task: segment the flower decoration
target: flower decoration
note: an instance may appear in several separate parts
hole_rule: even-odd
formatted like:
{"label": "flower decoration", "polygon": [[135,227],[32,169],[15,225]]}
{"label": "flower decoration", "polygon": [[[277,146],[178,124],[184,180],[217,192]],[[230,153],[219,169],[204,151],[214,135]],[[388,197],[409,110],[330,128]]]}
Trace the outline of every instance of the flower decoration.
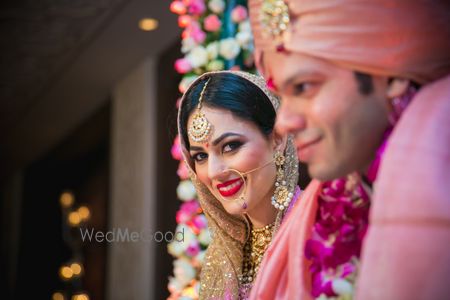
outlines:
{"label": "flower decoration", "polygon": [[240,69],[253,70],[254,65],[246,66],[242,62],[252,55],[253,49],[253,41],[247,8],[241,4],[229,8],[227,2],[223,0],[174,0],[170,6],[170,10],[174,13],[179,15],[178,20],[179,26],[184,29],[182,33],[182,51],[184,57],[177,60],[175,68],[178,73],[182,74],[186,77],[195,75],[198,76],[207,71],[224,69],[225,67],[231,68],[235,65],[240,65]]}
{"label": "flower decoration", "polygon": [[219,30],[221,26],[221,22],[217,15],[213,14],[212,14],[205,18],[204,23],[205,30],[211,32],[215,32]]}
{"label": "flower decoration", "polygon": [[213,13],[217,14],[221,14],[224,10],[225,6],[225,2],[222,0],[210,0],[208,3],[208,7]]}
{"label": "flower decoration", "polygon": [[312,276],[312,296],[321,299],[352,299],[356,275],[358,268],[362,242],[368,227],[368,218],[370,202],[369,197],[362,185],[361,180],[355,173],[345,178],[324,183],[322,191],[319,197],[319,207],[311,238],[305,244],[305,256],[312,261],[310,268]]}
{"label": "flower decoration", "polygon": [[247,19],[248,17],[247,9],[241,5],[237,5],[232,11],[231,15],[232,19],[233,22],[238,23],[243,21]]}
{"label": "flower decoration", "polygon": [[[174,69],[183,76],[178,86],[180,93],[184,93],[192,82],[206,71],[217,71],[226,69],[243,70],[254,72],[253,55],[253,39],[245,1],[238,1],[238,5],[222,0],[173,0],[170,5],[170,11],[178,15],[178,26],[182,28],[181,39],[181,51],[183,55],[174,62]],[[179,161],[177,172],[180,182],[177,188],[177,197],[183,201],[176,215],[177,227],[176,231],[184,233],[182,242],[172,241],[168,246],[168,252],[175,257],[174,266],[174,276],[169,278],[168,287],[171,300],[198,299],[199,285],[199,276],[206,249],[211,241],[211,233],[207,227],[207,221],[200,207],[194,186],[189,179],[189,168],[183,160],[179,135],[174,140],[171,150],[171,154],[174,159]],[[179,99],[176,105],[179,109]]]}

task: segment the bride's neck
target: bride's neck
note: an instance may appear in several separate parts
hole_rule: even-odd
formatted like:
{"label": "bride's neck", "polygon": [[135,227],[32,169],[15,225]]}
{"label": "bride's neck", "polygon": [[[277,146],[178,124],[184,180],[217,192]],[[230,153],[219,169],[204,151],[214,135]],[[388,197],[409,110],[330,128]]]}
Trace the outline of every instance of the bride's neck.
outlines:
{"label": "bride's neck", "polygon": [[278,212],[276,208],[271,205],[270,199],[265,199],[260,201],[259,205],[252,208],[252,210],[247,212],[247,215],[251,223],[253,228],[261,228],[269,224],[275,223],[277,212]]}

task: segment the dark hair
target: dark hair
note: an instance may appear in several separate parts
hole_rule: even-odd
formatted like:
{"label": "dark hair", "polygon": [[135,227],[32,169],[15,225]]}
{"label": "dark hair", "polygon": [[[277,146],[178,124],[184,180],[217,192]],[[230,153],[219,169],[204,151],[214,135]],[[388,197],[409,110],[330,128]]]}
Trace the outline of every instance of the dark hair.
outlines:
{"label": "dark hair", "polygon": [[273,131],[276,115],[275,110],[267,95],[261,89],[251,82],[238,75],[230,73],[216,73],[203,78],[190,87],[181,106],[180,121],[180,125],[181,137],[189,150],[189,144],[190,146],[187,131],[187,122],[190,115],[197,106],[200,94],[207,80],[211,78],[204,93],[202,102],[204,106],[228,110],[234,115],[244,120],[250,121],[257,125],[257,126],[266,137]]}
{"label": "dark hair", "polygon": [[[374,89],[373,81],[373,77],[369,74],[360,72],[358,71],[354,71],[354,75],[358,84],[358,89],[360,93],[364,95],[368,95],[372,93]],[[410,81],[410,84],[417,89],[420,89],[421,85],[414,81]],[[394,78],[392,77],[387,80],[390,84]]]}
{"label": "dark hair", "polygon": [[358,84],[358,88],[359,92],[363,95],[369,95],[373,92],[374,88],[373,83],[372,76],[366,73],[363,73],[358,71],[354,71],[354,75]]}

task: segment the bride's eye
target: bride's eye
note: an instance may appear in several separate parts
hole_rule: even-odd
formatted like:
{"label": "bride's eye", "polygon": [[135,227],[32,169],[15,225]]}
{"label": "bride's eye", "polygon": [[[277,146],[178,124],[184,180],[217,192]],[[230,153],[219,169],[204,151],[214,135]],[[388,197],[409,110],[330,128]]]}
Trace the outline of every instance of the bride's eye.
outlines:
{"label": "bride's eye", "polygon": [[227,142],[223,147],[223,153],[225,153],[233,151],[237,149],[241,146],[242,146],[242,142],[238,141]]}
{"label": "bride's eye", "polygon": [[191,156],[192,159],[197,162],[201,162],[205,160],[208,156],[207,154],[203,152],[198,152],[200,153],[197,153]]}

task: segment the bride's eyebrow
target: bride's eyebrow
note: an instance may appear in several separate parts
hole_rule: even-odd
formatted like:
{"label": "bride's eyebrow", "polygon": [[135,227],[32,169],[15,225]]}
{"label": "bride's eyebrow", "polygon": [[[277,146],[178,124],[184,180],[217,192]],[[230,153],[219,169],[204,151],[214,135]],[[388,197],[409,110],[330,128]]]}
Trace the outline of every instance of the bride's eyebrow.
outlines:
{"label": "bride's eyebrow", "polygon": [[189,150],[190,151],[202,151],[205,150],[201,147],[195,146],[191,146]]}
{"label": "bride's eyebrow", "polygon": [[213,146],[216,146],[218,144],[224,139],[230,136],[236,136],[241,137],[244,135],[240,134],[231,132],[227,132],[223,134],[216,139],[212,142]]}

